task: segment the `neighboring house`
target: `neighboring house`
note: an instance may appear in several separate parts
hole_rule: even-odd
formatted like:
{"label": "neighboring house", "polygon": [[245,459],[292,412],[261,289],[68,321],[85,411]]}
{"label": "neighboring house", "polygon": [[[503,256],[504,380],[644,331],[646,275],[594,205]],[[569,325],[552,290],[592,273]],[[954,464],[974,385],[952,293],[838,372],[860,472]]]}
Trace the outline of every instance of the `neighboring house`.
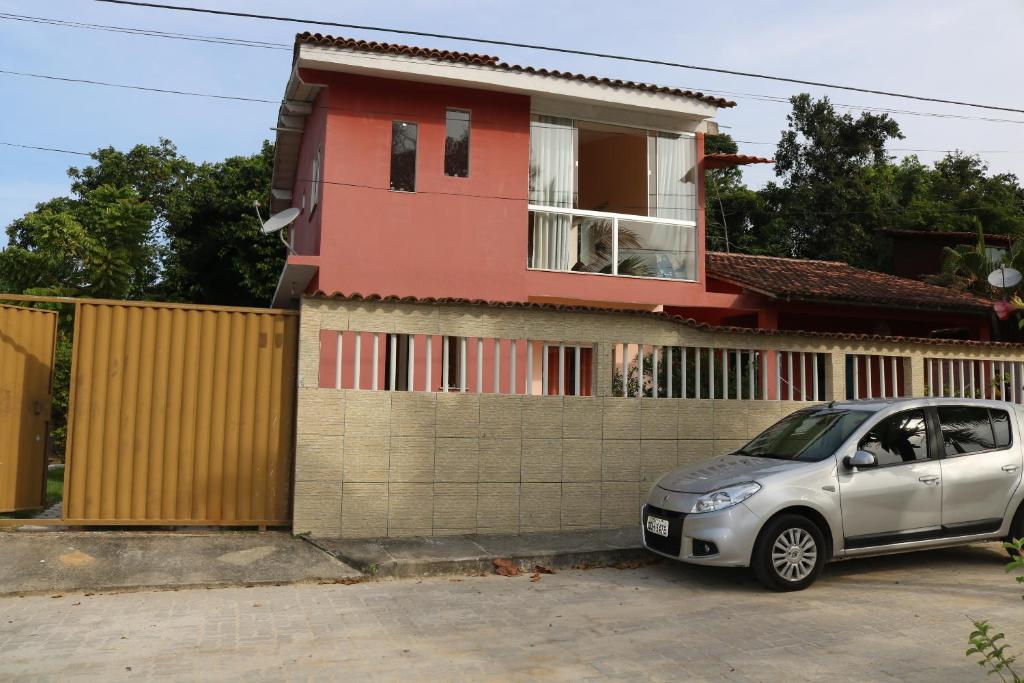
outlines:
{"label": "neighboring house", "polygon": [[[914,230],[885,230],[883,234],[893,242],[893,272],[901,277],[917,279],[942,273],[946,247],[954,248],[963,247],[974,248],[978,241],[978,234],[974,232],[949,232]],[[985,234],[986,252],[991,260],[998,263],[1009,251],[1013,239],[1010,235]]]}
{"label": "neighboring house", "polygon": [[705,253],[704,170],[770,160],[736,154],[704,155],[704,136],[718,131],[714,115],[735,103],[698,92],[506,64],[492,56],[359,41],[307,33],[297,36],[293,65],[279,119],[273,185],[274,208],[299,207],[303,212],[293,227],[292,248],[275,297],[276,306],[294,306],[303,293],[462,299],[664,311],[708,322],[760,328],[987,339],[989,315],[987,302],[937,287],[836,263]]}

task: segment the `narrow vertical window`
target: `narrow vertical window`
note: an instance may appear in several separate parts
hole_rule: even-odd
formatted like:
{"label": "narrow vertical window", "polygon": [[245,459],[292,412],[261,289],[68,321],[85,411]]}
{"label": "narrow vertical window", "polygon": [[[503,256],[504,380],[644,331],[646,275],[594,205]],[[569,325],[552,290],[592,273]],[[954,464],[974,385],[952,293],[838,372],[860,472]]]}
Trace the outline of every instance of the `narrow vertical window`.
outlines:
{"label": "narrow vertical window", "polygon": [[392,126],[391,163],[391,172],[390,189],[396,191],[415,192],[417,134],[418,128],[416,123],[393,121]]}
{"label": "narrow vertical window", "polygon": [[470,115],[469,111],[454,109],[446,109],[446,127],[444,172],[446,176],[465,178],[469,176]]}
{"label": "narrow vertical window", "polygon": [[322,148],[319,147],[312,160],[311,173],[310,204],[310,212],[314,211],[317,205],[320,192],[322,159]]}

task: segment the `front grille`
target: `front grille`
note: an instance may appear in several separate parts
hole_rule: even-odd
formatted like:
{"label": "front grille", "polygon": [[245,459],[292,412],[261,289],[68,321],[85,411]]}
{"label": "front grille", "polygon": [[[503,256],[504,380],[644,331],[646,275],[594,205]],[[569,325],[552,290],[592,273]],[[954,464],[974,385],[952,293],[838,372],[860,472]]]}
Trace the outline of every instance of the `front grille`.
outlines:
{"label": "front grille", "polygon": [[[675,557],[679,557],[681,549],[683,521],[687,514],[663,509],[650,505],[645,505],[643,512],[643,524],[645,545],[651,549]],[[647,530],[647,518],[652,515],[669,521],[669,532],[667,538],[652,533]]]}

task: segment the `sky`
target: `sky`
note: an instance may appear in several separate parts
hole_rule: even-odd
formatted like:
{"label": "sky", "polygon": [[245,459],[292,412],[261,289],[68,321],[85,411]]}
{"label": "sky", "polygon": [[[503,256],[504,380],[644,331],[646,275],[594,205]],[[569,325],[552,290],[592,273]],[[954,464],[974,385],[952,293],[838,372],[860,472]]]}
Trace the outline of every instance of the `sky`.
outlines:
{"label": "sky", "polygon": [[[908,0],[708,2],[592,0],[586,4],[548,0],[413,0],[401,3],[379,0],[164,0],[176,4],[498,39],[637,56],[1024,109],[1024,1],[1008,0],[977,3]],[[719,112],[719,125],[741,142],[741,152],[770,156],[786,123],[788,104],[749,98],[749,94],[788,97],[799,92],[828,95],[838,104],[1017,121],[1021,124],[895,113],[906,138],[892,147],[979,152],[993,172],[1012,172],[1024,178],[1024,114],[997,112],[680,69],[428,38],[112,5],[88,0],[0,0],[0,70],[14,71],[275,100],[281,99],[291,63],[290,49],[258,49],[55,26],[2,18],[6,14],[291,44],[295,33],[308,30],[367,39],[489,53],[510,62],[731,94],[739,106]],[[0,74],[0,141],[88,152],[111,145],[120,149],[169,137],[191,160],[209,161],[256,152],[276,121],[277,105],[141,92]],[[67,167],[90,163],[88,157],[0,146],[0,227],[34,208],[36,203],[69,192]],[[770,165],[747,169],[746,182],[758,187],[774,177]],[[917,152],[928,164],[944,155],[940,152]]]}

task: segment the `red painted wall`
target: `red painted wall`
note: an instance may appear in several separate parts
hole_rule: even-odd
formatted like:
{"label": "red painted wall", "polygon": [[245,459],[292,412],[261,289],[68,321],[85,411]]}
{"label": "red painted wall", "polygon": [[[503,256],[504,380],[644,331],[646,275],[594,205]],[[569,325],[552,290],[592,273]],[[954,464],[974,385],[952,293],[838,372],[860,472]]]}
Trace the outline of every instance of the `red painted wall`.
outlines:
{"label": "red painted wall", "polygon": [[[302,71],[303,80],[327,85],[310,120],[299,163],[299,178],[309,178],[309,161],[316,149],[319,112],[325,112],[324,183],[320,207],[298,231],[298,253],[320,253],[320,269],[316,286],[323,291],[422,297],[452,297],[512,301],[537,299],[635,304],[645,306],[691,301],[703,295],[703,284],[526,270],[527,250],[530,100],[527,96],[343,74]],[[389,191],[391,126],[394,120],[418,123],[416,193]],[[471,111],[470,176],[466,178],[445,177],[443,167],[446,107]],[[697,235],[698,263],[703,263],[703,221]],[[296,203],[309,184],[296,181]],[[698,155],[703,151],[702,139],[698,141]]]}
{"label": "red painted wall", "polygon": [[[319,253],[320,248],[322,217],[327,209],[324,205],[323,183],[321,185],[320,200],[315,208],[311,208],[312,174],[312,161],[316,152],[324,146],[327,116],[328,111],[326,107],[327,92],[322,90],[313,104],[313,110],[308,117],[301,144],[295,180],[292,190],[292,206],[303,208],[301,215],[293,224],[292,245],[297,254],[308,255],[315,255]],[[325,147],[322,157],[329,156]]]}

